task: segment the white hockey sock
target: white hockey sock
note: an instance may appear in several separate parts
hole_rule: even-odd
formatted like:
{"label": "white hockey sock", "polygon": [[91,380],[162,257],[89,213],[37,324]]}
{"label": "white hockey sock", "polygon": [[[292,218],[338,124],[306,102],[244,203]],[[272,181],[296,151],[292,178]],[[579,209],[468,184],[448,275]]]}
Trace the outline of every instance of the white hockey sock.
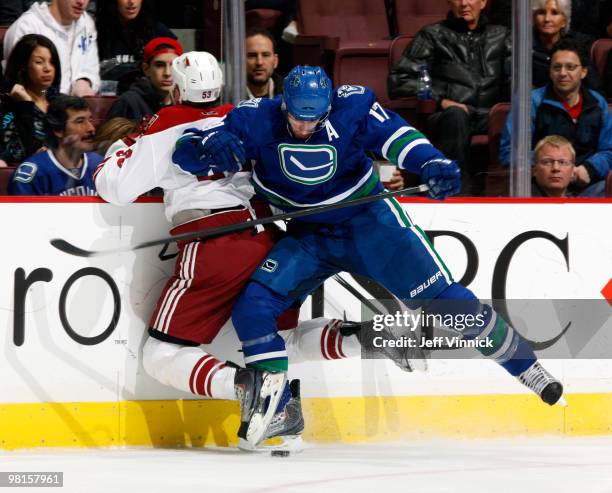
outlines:
{"label": "white hockey sock", "polygon": [[218,399],[235,399],[234,384],[235,369],[227,366],[210,354],[197,347],[182,346],[165,342],[149,337],[143,348],[143,365],[148,374],[161,383],[202,397]]}
{"label": "white hockey sock", "polygon": [[337,329],[343,321],[337,319],[318,318],[302,322],[294,329],[278,332],[285,339],[288,358],[291,363],[297,363],[305,361],[316,361],[361,356],[361,346],[356,336],[343,337]]}

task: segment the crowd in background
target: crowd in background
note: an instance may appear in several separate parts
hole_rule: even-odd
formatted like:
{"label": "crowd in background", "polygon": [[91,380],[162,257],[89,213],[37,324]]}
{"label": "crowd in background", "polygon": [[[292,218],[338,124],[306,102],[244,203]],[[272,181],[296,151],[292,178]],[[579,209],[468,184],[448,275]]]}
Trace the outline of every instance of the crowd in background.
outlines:
{"label": "crowd in background", "polygon": [[[3,0],[0,6],[0,25],[10,25],[4,37],[0,100],[0,167],[21,165],[9,185],[9,194],[95,194],[95,186],[87,181],[94,164],[102,158],[93,151],[104,152],[113,136],[135,131],[142,122],[172,101],[172,60],[183,54],[183,47],[169,26],[184,27],[178,13],[189,14],[198,2],[189,1],[167,13],[151,0],[52,0],[48,3],[23,0]],[[572,147],[572,179],[558,191],[556,175],[568,175],[566,161],[545,156],[539,161],[534,153],[534,194],[546,196],[584,195],[603,196],[603,182],[612,168],[612,129],[606,97],[612,98],[612,56],[608,57],[604,75],[600,76],[588,55],[593,41],[612,36],[612,0],[533,0],[533,77],[532,126],[534,151]],[[421,130],[447,155],[463,164],[466,180],[463,195],[483,193],[469,185],[470,142],[473,135],[487,132],[489,111],[496,103],[509,100],[511,41],[511,0],[495,0],[494,7],[485,14],[486,0],[440,0],[449,2],[448,18],[421,29],[389,74],[388,89],[390,98],[416,97],[422,66],[427,66],[431,75],[431,96],[434,108]],[[247,97],[275,97],[282,93],[282,77],[292,65],[291,44],[299,33],[296,0],[246,0],[245,9],[266,8],[281,10],[281,16],[272,32],[262,28],[249,29],[246,38]],[[106,125],[94,122],[86,98],[101,93],[115,93],[116,98],[106,115]],[[58,192],[45,167],[54,167],[72,182]],[[500,163],[509,164],[509,131],[507,127],[501,146]],[[549,188],[537,180],[543,166],[549,166]],[[541,138],[558,133],[565,141],[554,140],[537,147]],[[46,186],[36,184],[44,178]]]}

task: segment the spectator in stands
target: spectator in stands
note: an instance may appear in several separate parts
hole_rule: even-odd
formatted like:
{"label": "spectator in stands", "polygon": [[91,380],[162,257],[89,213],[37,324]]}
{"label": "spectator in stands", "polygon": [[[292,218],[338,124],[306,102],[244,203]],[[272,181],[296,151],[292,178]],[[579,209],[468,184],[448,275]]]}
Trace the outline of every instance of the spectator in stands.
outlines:
{"label": "spectator in stands", "polygon": [[123,93],[138,78],[142,76],[141,67],[144,47],[146,43],[155,38],[163,37],[176,39],[174,33],[162,23],[154,19],[152,0],[107,0],[98,2],[96,12],[96,25],[98,29],[98,47],[100,59],[100,74],[102,80],[119,80],[118,94]]}
{"label": "spectator in stands", "polygon": [[2,0],[0,3],[0,25],[7,26],[11,24],[22,14],[30,7],[33,2],[32,0]]}
{"label": "spectator in stands", "polygon": [[275,49],[279,56],[279,65],[276,71],[283,76],[287,74],[294,66],[293,57],[293,44],[298,34],[297,21],[297,13],[296,0],[246,0],[245,5],[245,10],[260,9],[271,9],[280,11],[281,15],[276,25],[270,27],[270,31],[275,41]]}
{"label": "spectator in stands", "polygon": [[142,68],[146,77],[137,81],[131,85],[129,90],[120,96],[110,109],[107,115],[107,120],[119,116],[139,121],[143,118],[154,114],[164,106],[172,104],[172,94],[173,84],[171,67],[173,60],[183,53],[183,49],[180,43],[172,38],[155,38],[146,44],[143,57]]}
{"label": "spectator in stands", "polygon": [[[537,88],[549,83],[549,70],[551,55],[554,48],[562,39],[571,39],[583,45],[588,51],[592,43],[592,38],[585,34],[570,30],[570,23],[572,8],[572,0],[534,0],[532,4],[534,28],[533,38],[532,85]],[[590,63],[586,82],[592,89],[600,89],[601,83],[594,66]]]}
{"label": "spectator in stands", "polygon": [[[610,20],[609,11],[609,0],[566,0],[558,7],[564,11],[568,20],[568,27],[571,24],[573,30],[585,35],[591,40],[606,36],[605,35],[606,28]],[[495,0],[493,8],[491,12],[491,22],[502,25],[512,28],[512,0]],[[533,5],[534,10],[541,7],[544,2],[540,3],[536,1]]]}
{"label": "spectator in stands", "polygon": [[[550,70],[551,83],[532,92],[531,126],[532,140],[532,148],[541,139],[549,135],[561,135],[573,144],[576,154],[576,165],[573,174],[573,186],[584,196],[603,196],[605,178],[612,167],[612,122],[606,100],[596,91],[583,86],[582,81],[588,73],[588,56],[583,45],[570,39],[559,41],[553,51]],[[500,142],[500,164],[509,166],[510,160],[511,113],[507,118]]]}
{"label": "spectator in stands", "polygon": [[471,135],[487,133],[489,108],[509,95],[508,90],[511,48],[509,32],[504,26],[490,25],[483,11],[487,0],[449,0],[450,10],[446,20],[424,27],[407,47],[399,62],[391,69],[388,81],[388,90],[391,98],[416,96],[419,69],[422,64],[428,65],[432,80],[433,98],[438,108],[428,119],[428,130],[434,143],[447,157],[461,162],[465,178],[466,165]]}
{"label": "spectator in stands", "polygon": [[272,98],[282,93],[283,88],[281,76],[275,73],[278,63],[278,56],[276,52],[276,44],[274,39],[270,32],[262,28],[252,28],[247,33],[245,39],[247,83],[247,92],[248,98]]}
{"label": "spectator in stands", "polygon": [[58,53],[53,43],[44,36],[36,34],[27,34],[19,40],[12,51],[7,62],[5,84],[0,97],[0,166],[21,163],[26,157],[39,151],[45,144],[46,137],[45,128],[45,118],[50,98],[59,91],[61,71]]}
{"label": "spectator in stands", "polygon": [[116,117],[107,121],[97,130],[95,138],[96,148],[96,152],[101,155],[104,156],[111,145],[118,140],[137,132],[140,122],[121,117]]}
{"label": "spectator in stands", "polygon": [[84,99],[73,96],[60,95],[53,100],[49,106],[47,114],[50,140],[50,149],[31,156],[18,167],[13,175],[8,188],[9,195],[97,195],[92,174],[103,157],[93,152],[95,131],[89,106]]}
{"label": "spectator in stands", "polygon": [[61,92],[81,96],[87,96],[95,94],[99,87],[99,64],[96,37],[96,30],[93,20],[85,11],[89,0],[51,0],[50,5],[44,2],[36,3],[13,23],[7,32],[4,41],[4,59],[8,60],[10,53],[18,41],[26,34],[35,33],[41,34],[49,38],[56,45],[61,65]]}
{"label": "spectator in stands", "polygon": [[554,197],[558,198],[572,196],[568,189],[573,177],[576,153],[571,143],[563,137],[556,135],[550,135],[540,140],[536,145],[534,152],[534,161],[531,197]]}

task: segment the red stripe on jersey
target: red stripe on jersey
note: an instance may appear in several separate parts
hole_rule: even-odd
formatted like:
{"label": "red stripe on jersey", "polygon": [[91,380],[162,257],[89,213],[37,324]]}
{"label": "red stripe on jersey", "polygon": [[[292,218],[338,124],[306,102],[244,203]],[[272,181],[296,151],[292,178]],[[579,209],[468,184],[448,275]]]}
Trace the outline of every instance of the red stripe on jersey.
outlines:
{"label": "red stripe on jersey", "polygon": [[210,355],[210,359],[204,362],[200,370],[196,372],[194,379],[194,387],[196,391],[195,393],[201,395],[208,397],[212,397],[211,392],[211,380],[212,376],[215,372],[211,371],[221,362]]}
{"label": "red stripe on jersey", "polygon": [[226,366],[224,363],[220,363],[222,364],[215,365],[208,375],[205,382],[205,393],[208,397],[213,398],[212,391],[212,381],[215,374]]}
{"label": "red stripe on jersey", "polygon": [[213,355],[207,354],[199,359],[197,363],[194,366],[191,373],[189,381],[189,388],[192,393],[196,395],[198,394],[195,384],[195,379],[205,361],[210,359],[214,359]]}
{"label": "red stripe on jersey", "polygon": [[346,358],[346,355],[343,353],[342,348],[343,337],[339,332],[335,332],[335,350],[338,355],[338,359],[341,359]]}
{"label": "red stripe on jersey", "polygon": [[321,345],[321,353],[325,359],[330,359],[327,354],[326,347],[327,347],[327,343],[326,342],[328,337],[329,329],[327,325],[326,325],[323,330],[321,334],[320,347]]}
{"label": "red stripe on jersey", "polygon": [[328,332],[329,334],[327,340],[327,352],[329,356],[329,359],[339,359],[341,358],[338,353],[336,345],[337,343],[338,332],[329,328]]}
{"label": "red stripe on jersey", "polygon": [[333,322],[332,326],[335,331],[336,335],[336,345],[337,351],[341,359],[342,358],[346,358],[346,355],[343,353],[342,348],[342,343],[344,338],[340,332],[340,327],[342,326],[343,322],[342,320],[337,319]]}
{"label": "red stripe on jersey", "polygon": [[143,133],[145,135],[149,135],[157,133],[172,127],[186,123],[193,122],[203,119],[213,117],[222,118],[235,107],[230,104],[224,104],[219,106],[207,108],[199,108],[182,104],[170,106],[163,108],[151,118]]}

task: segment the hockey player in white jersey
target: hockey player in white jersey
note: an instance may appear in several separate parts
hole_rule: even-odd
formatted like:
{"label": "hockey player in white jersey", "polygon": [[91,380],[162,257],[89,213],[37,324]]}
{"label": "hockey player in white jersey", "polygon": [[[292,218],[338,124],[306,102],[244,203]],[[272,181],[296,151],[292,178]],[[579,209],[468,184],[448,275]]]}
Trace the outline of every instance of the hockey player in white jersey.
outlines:
{"label": "hockey player in white jersey", "polygon": [[[270,214],[269,206],[254,200],[249,171],[228,173],[212,171],[200,176],[187,170],[186,157],[192,154],[198,165],[202,156],[199,149],[183,146],[182,168],[172,162],[175,143],[188,127],[210,128],[219,123],[232,106],[218,104],[222,83],[222,73],[215,58],[206,52],[191,52],[178,57],[173,64],[175,95],[180,104],[164,108],[154,116],[142,134],[134,139],[119,140],[110,147],[104,160],[95,172],[95,180],[100,196],[109,202],[120,205],[131,203],[142,194],[156,187],[163,187],[166,218],[173,226],[171,233],[176,234],[240,222]],[[270,379],[277,375],[245,368],[219,360],[199,346],[210,343],[229,319],[233,303],[251,274],[275,243],[280,232],[273,228],[259,228],[215,238],[178,243],[179,251],[174,274],[167,282],[151,318],[148,338],[143,348],[143,366],[149,374],[162,383],[204,398],[249,400],[256,391],[265,393]],[[337,359],[360,355],[360,343],[354,333],[358,328],[354,323],[337,320],[317,319],[301,323],[299,329],[283,331],[292,363],[307,360]],[[274,417],[266,436],[298,436],[304,427],[299,398],[299,385],[286,383],[281,394],[272,396],[272,403],[279,402],[283,412]],[[214,150],[215,159],[243,159],[242,148],[230,138]],[[293,308],[279,318],[279,326],[289,329],[296,326],[298,310]],[[275,411],[277,406],[270,405],[268,411]],[[249,448],[247,442],[241,441],[242,447]]]}

